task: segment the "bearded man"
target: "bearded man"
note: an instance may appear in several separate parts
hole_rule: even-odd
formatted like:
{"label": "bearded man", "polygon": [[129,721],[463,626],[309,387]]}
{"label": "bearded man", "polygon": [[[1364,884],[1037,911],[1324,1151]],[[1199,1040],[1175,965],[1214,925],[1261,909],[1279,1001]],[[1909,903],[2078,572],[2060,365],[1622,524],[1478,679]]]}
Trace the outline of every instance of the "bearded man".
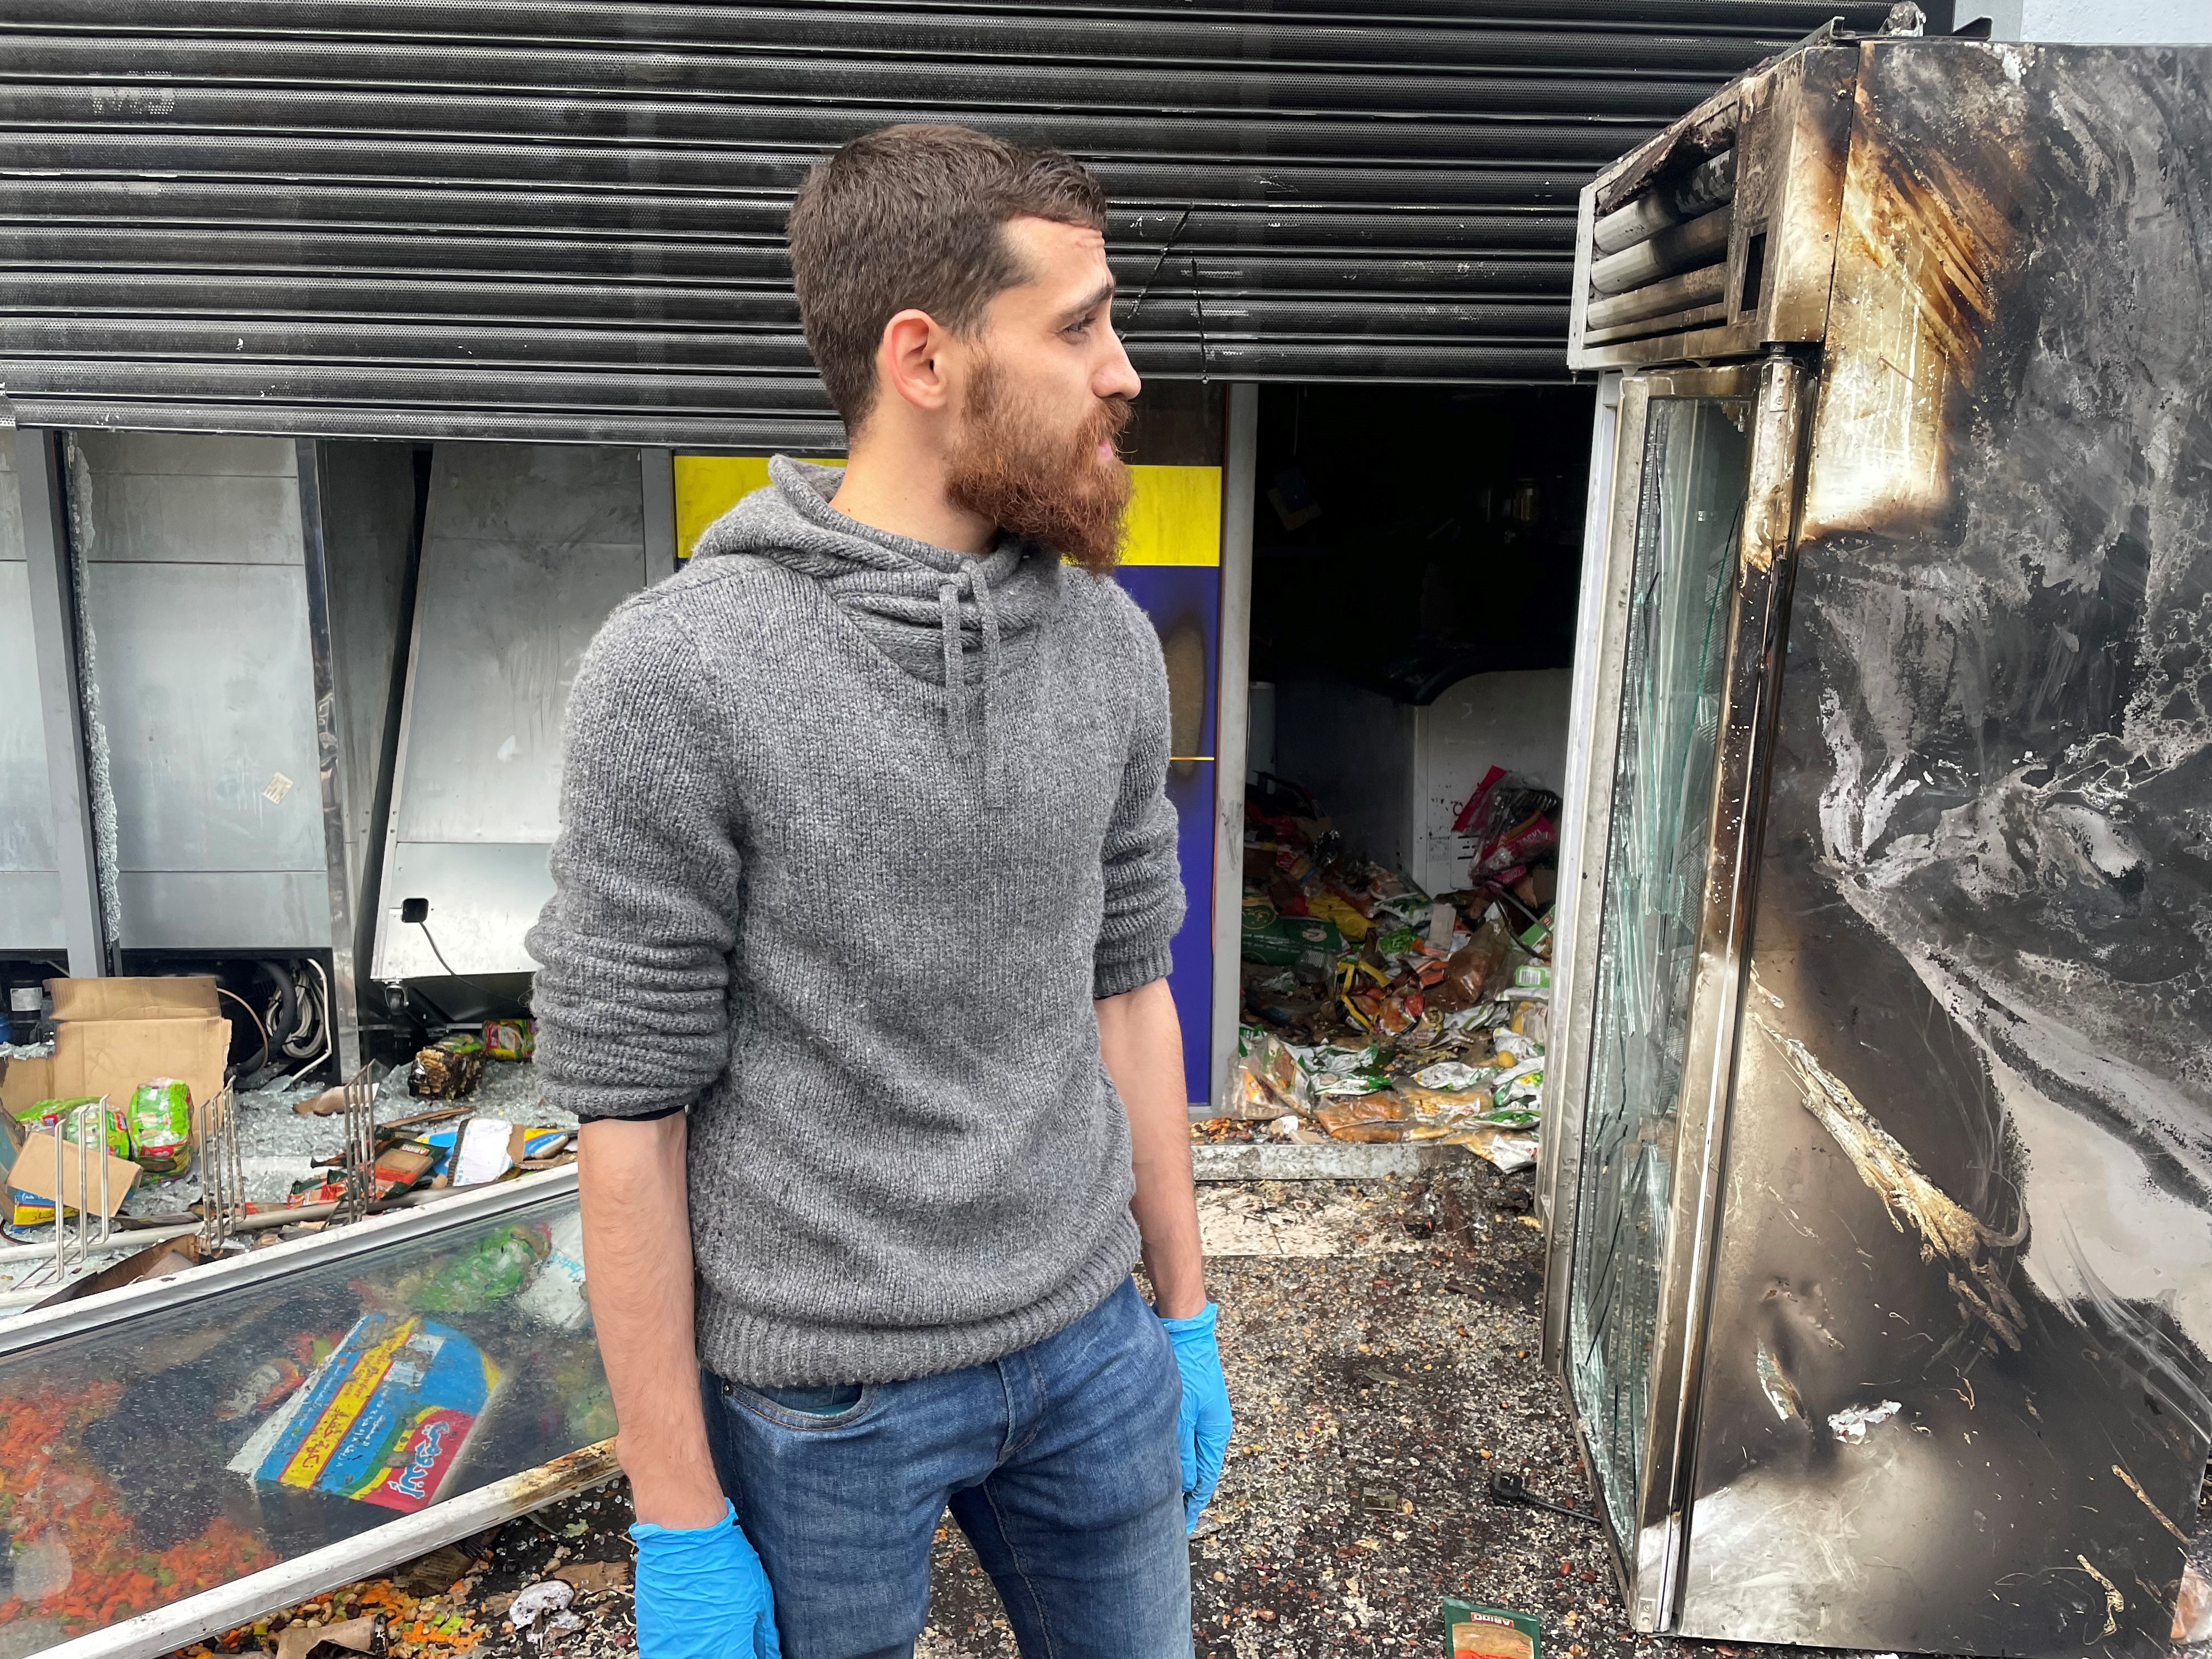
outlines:
{"label": "bearded man", "polygon": [[[926,1621],[931,1540],[948,1506],[996,1584],[1023,1654],[1069,1659],[1187,1659],[1192,1650],[1187,1534],[1218,1480],[1230,1427],[1193,1202],[1179,1031],[1165,977],[1184,902],[1176,869],[1166,677],[1154,631],[1111,578],[1130,482],[1114,446],[1140,386],[1112,325],[1102,189],[1077,162],[957,128],[901,126],[858,138],[811,173],[790,213],[790,259],[809,345],[850,435],[844,470],[774,459],[769,483],[708,529],[684,571],[619,607],[588,651],[570,696],[555,896],[530,937],[546,1097],[583,1120],[580,1175],[589,1290],[637,1515],[636,1618],[642,1659],[777,1654],[810,1659],[907,1656]],[[1147,1308],[1131,1275],[1141,1253],[1154,1297]]]}

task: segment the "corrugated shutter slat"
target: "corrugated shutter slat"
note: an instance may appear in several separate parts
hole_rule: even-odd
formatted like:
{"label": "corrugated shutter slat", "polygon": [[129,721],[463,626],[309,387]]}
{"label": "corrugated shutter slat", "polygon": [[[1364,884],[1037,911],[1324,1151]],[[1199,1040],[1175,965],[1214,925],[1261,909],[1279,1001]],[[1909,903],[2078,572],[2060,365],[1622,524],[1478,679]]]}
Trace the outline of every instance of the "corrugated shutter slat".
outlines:
{"label": "corrugated shutter slat", "polygon": [[1072,149],[1108,181],[1121,322],[1140,369],[1154,377],[1541,383],[1561,379],[1575,193],[1587,176],[1742,68],[1834,15],[1875,27],[1883,0],[1525,0],[1478,15],[1462,0],[1395,0],[1386,7],[1277,0],[1263,13],[1224,6],[799,0],[769,7],[474,0],[13,0],[0,27],[0,386],[24,422],[355,434],[821,446],[837,434],[799,337],[781,242],[787,197],[811,160],[853,133],[894,120],[950,119]]}

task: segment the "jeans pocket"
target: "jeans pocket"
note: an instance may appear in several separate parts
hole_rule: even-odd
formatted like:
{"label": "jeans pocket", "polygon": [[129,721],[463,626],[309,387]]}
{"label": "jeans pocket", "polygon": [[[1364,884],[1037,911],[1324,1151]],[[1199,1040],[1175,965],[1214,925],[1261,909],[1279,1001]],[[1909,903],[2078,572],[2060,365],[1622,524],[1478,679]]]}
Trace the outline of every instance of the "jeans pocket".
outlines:
{"label": "jeans pocket", "polygon": [[781,1407],[813,1417],[835,1417],[852,1409],[863,1395],[864,1387],[859,1384],[836,1385],[758,1386],[753,1390]]}
{"label": "jeans pocket", "polygon": [[847,1426],[864,1415],[874,1403],[879,1391],[877,1384],[798,1385],[748,1385],[719,1378],[723,1396],[757,1416],[783,1427],[806,1432]]}

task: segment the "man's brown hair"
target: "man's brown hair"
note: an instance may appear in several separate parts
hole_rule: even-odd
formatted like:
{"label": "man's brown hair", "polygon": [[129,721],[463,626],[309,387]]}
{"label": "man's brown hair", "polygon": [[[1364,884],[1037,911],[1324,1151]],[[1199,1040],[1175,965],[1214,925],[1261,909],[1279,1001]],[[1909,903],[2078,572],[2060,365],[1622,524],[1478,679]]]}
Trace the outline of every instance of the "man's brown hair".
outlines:
{"label": "man's brown hair", "polygon": [[1058,151],[1018,146],[958,125],[902,125],[862,135],[812,168],[797,194],[787,223],[790,257],[805,337],[824,384],[850,431],[861,426],[875,401],[875,354],[888,321],[902,309],[920,309],[957,334],[975,329],[990,298],[1028,276],[1001,231],[1009,218],[1030,216],[1103,230],[1106,202],[1101,183],[1081,164]]}

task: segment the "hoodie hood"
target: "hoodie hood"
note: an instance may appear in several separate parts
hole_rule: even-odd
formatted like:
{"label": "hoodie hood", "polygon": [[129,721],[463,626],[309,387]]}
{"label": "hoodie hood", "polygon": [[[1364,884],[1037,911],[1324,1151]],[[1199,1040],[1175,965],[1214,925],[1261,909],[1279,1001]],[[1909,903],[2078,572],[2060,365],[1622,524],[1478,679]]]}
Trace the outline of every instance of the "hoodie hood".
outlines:
{"label": "hoodie hood", "polygon": [[[830,507],[842,470],[775,456],[769,460],[769,484],[747,496],[701,534],[693,559],[744,555],[757,557],[811,579],[898,667],[939,689],[955,754],[983,753],[987,799],[997,797],[996,683],[1012,663],[1025,655],[1036,626],[1056,608],[1064,576],[1060,558],[1020,538],[1004,535],[986,556],[969,556],[862,525]],[[980,710],[970,710],[970,685],[980,687]],[[980,716],[981,732],[974,731],[970,716]]]}

